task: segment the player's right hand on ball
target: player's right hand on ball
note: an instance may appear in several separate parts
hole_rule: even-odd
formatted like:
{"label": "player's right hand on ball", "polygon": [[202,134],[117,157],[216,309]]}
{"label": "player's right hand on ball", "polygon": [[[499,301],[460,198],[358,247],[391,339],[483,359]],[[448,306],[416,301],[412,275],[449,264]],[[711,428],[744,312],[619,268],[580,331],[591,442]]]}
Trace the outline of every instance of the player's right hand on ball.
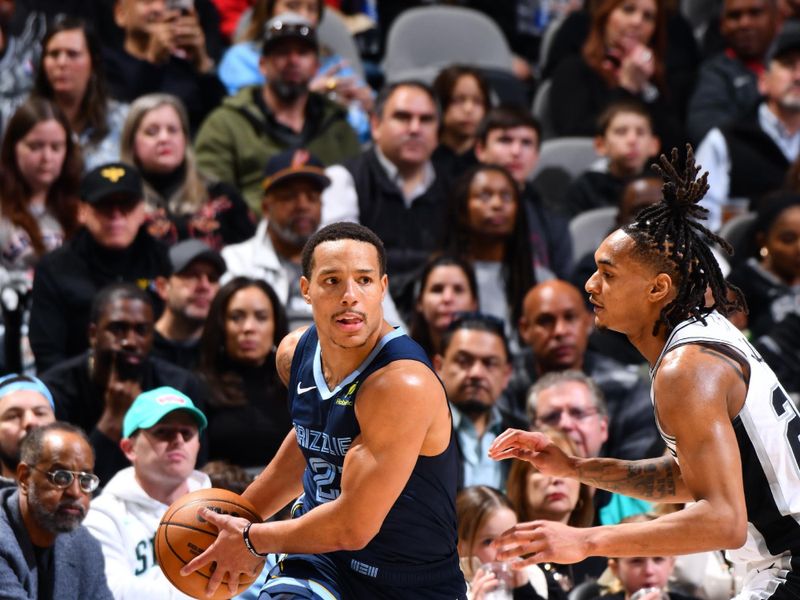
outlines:
{"label": "player's right hand on ball", "polygon": [[232,595],[237,594],[240,575],[245,574],[250,576],[259,574],[263,568],[265,561],[252,555],[244,544],[242,533],[249,521],[243,518],[219,514],[206,508],[198,509],[198,515],[216,527],[219,531],[216,541],[209,546],[206,551],[185,565],[181,570],[181,575],[185,576],[211,563],[216,563],[206,589],[207,596],[212,596],[219,586],[225,581]]}
{"label": "player's right hand on ball", "polygon": [[495,460],[515,458],[530,462],[544,475],[567,477],[576,477],[575,457],[569,456],[551,441],[547,435],[539,432],[532,432],[515,429],[508,429],[495,439],[488,451],[489,457]]}

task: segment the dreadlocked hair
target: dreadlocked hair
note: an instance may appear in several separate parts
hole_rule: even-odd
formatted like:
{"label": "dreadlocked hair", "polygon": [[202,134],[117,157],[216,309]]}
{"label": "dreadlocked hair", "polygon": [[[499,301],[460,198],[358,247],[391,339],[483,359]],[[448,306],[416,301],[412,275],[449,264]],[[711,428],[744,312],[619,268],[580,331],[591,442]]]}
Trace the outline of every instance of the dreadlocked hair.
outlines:
{"label": "dreadlocked hair", "polygon": [[[690,316],[705,324],[705,316],[715,309],[725,316],[737,310],[747,311],[743,294],[738,288],[726,282],[709,244],[716,243],[730,256],[734,250],[727,241],[712,232],[699,222],[707,217],[708,210],[697,204],[709,189],[706,172],[698,179],[700,167],[695,165],[692,147],[688,143],[684,170],[679,172],[679,156],[677,148],[673,148],[670,160],[662,154],[658,163],[651,165],[664,179],[661,201],[639,212],[634,222],[622,228],[635,242],[634,254],[641,260],[670,275],[677,288],[677,296],[662,309],[653,329],[655,337],[663,325],[669,333],[679,323]],[[706,307],[705,292],[710,287],[714,304]],[[728,298],[728,291],[732,292],[732,299]]]}

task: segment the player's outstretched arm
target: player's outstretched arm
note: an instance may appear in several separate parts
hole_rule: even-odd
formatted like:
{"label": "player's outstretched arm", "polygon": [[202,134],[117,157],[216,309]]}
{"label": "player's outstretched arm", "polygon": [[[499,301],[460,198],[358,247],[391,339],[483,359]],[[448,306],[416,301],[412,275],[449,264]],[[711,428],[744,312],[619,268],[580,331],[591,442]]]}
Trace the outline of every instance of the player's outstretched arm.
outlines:
{"label": "player's outstretched arm", "polygon": [[[273,459],[243,494],[255,507],[262,518],[269,518],[302,493],[302,476],[305,466],[304,458],[296,440],[295,431],[290,430]],[[236,591],[239,577],[259,570],[264,561],[254,557],[243,544],[242,531],[247,524],[247,520],[222,516],[208,510],[203,516],[220,530],[216,541],[202,554],[189,563],[181,570],[185,576],[213,560],[218,563],[207,589],[210,596],[226,576],[231,593]],[[284,384],[288,383],[292,357],[303,330],[298,330],[286,336],[279,346],[276,356],[278,372]]]}
{"label": "player's outstretched arm", "polygon": [[740,457],[732,424],[729,403],[745,391],[741,373],[729,360],[708,354],[708,350],[697,346],[687,346],[672,352],[664,361],[655,380],[656,406],[659,420],[666,433],[676,438],[682,481],[694,502],[682,510],[649,522],[579,529],[547,521],[538,521],[520,524],[497,539],[501,560],[516,556],[527,556],[521,564],[537,562],[576,562],[588,556],[632,556],[677,555],[742,546],[746,538],[747,525]]}
{"label": "player's outstretched arm", "polygon": [[591,486],[654,502],[665,502],[670,503],[690,501],[692,497],[682,482],[679,467],[671,457],[632,461],[603,458],[584,458],[567,455],[544,434],[514,429],[509,429],[498,437],[489,448],[488,455],[496,460],[515,458],[530,462],[541,472],[548,475],[573,478]]}

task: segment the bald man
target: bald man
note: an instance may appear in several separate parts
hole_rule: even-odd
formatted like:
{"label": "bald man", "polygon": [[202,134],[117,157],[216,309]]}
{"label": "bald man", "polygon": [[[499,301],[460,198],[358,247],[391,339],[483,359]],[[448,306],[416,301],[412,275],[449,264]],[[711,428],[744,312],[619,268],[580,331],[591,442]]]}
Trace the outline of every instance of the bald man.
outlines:
{"label": "bald man", "polygon": [[523,312],[519,324],[520,338],[527,347],[515,366],[515,373],[506,391],[506,400],[517,414],[524,410],[527,391],[534,382],[547,373],[574,370],[581,371],[592,379],[601,390],[608,406],[608,438],[600,455],[633,460],[661,455],[664,447],[656,428],[650,404],[648,383],[637,368],[624,365],[608,357],[587,349],[593,320],[584,303],[583,294],[569,282],[555,279],[540,283],[529,290],[523,302]]}

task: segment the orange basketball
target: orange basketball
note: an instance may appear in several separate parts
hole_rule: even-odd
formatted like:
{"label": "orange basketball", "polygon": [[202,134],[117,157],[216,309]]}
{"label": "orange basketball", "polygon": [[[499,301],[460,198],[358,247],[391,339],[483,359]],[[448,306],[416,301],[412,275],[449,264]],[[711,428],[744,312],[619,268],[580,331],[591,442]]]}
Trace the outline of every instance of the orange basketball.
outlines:
{"label": "orange basketball", "polygon": [[[180,569],[210,546],[216,538],[217,530],[215,526],[199,517],[197,513],[199,508],[204,507],[219,513],[244,518],[252,522],[261,522],[261,518],[250,502],[233,492],[218,488],[198,490],[183,496],[174,502],[166,511],[159,525],[155,540],[155,548],[157,561],[168,580],[183,593],[196,598],[202,597],[212,572],[209,565],[187,576],[180,575]],[[223,581],[212,598],[216,600],[226,600],[232,596],[227,586],[227,579]],[[238,593],[242,592],[250,586],[260,573],[256,573],[249,577],[240,576]]]}

